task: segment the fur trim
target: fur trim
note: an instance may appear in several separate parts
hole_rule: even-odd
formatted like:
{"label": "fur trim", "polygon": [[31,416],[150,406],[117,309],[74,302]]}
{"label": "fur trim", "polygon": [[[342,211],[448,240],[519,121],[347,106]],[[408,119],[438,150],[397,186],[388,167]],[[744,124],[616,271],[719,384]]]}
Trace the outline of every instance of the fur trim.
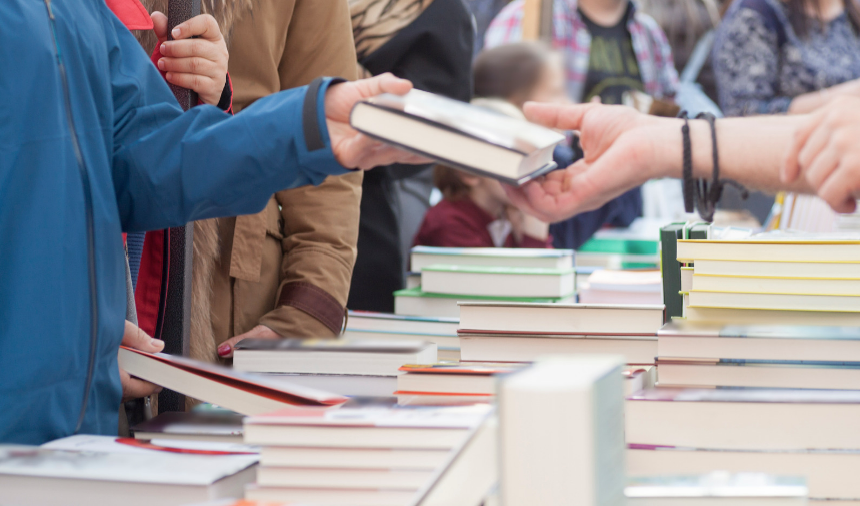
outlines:
{"label": "fur trim", "polygon": [[[192,286],[192,293],[190,323],[190,356],[194,359],[209,363],[216,363],[218,359],[214,334],[211,323],[212,278],[216,263],[220,255],[218,228],[216,218],[194,222],[193,241]],[[186,396],[186,409],[191,409],[198,401]]]}
{"label": "fur trim", "polygon": [[[244,14],[252,10],[253,0],[201,0],[201,12],[212,15],[216,20],[229,47],[230,37],[234,23],[238,21]],[[134,31],[135,35],[147,53],[151,54],[157,41],[153,31],[146,30],[144,31]],[[168,0],[140,0],[149,13],[156,11],[167,13]]]}

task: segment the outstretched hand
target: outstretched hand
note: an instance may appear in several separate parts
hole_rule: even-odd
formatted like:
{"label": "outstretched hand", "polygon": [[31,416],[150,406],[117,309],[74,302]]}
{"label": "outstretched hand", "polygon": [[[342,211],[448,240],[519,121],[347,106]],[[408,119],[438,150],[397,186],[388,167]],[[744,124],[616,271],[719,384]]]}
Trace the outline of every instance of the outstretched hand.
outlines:
{"label": "outstretched hand", "polygon": [[404,151],[372,139],[354,130],[349,124],[349,117],[353,106],[360,101],[384,93],[403,95],[412,90],[412,83],[406,80],[397,78],[387,73],[372,78],[337,84],[328,88],[325,99],[325,114],[333,152],[338,162],[345,167],[366,170],[376,167],[398,163],[412,164],[429,163],[427,159]]}
{"label": "outstretched hand", "polygon": [[577,214],[597,208],[612,199],[658,175],[653,164],[655,144],[648,130],[655,120],[625,106],[607,106],[596,104],[562,106],[547,104],[527,103],[524,112],[529,120],[551,128],[580,131],[580,139],[585,157],[565,169],[552,172],[540,181],[532,182],[520,188],[505,187],[514,204],[531,214],[549,222],[561,221]]}
{"label": "outstretched hand", "polygon": [[805,124],[797,130],[785,159],[780,175],[783,183],[791,183],[802,176],[814,191],[836,211],[843,213],[853,212],[856,208],[856,201],[860,196],[860,107],[860,98],[850,97],[839,97],[809,116]]}

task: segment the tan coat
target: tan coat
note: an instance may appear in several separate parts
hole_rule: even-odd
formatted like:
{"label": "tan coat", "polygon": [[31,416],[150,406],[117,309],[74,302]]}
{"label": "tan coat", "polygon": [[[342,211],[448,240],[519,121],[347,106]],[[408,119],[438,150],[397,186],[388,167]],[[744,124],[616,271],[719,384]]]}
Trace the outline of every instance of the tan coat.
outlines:
{"label": "tan coat", "polygon": [[[282,336],[334,336],[335,332],[311,315],[295,306],[302,303],[277,304],[284,286],[296,282],[309,283],[330,295],[342,309],[346,303],[356,251],[362,173],[328,178],[320,187],[305,187],[278,192],[260,214],[218,220],[220,255],[213,274],[212,323],[216,345],[263,323]],[[253,0],[252,11],[233,23],[230,39],[229,71],[234,84],[234,109],[238,113],[257,99],[281,90],[304,85],[320,76],[356,77],[356,60],[347,0]]]}

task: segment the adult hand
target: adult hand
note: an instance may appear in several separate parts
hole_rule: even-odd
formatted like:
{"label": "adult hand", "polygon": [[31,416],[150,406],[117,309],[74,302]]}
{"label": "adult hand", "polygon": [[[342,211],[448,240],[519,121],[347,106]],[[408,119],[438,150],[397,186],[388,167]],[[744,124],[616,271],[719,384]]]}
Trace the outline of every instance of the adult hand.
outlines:
{"label": "adult hand", "polygon": [[[205,104],[215,105],[219,103],[226,81],[229,54],[224,40],[216,21],[211,15],[202,14],[176,26],[172,31],[174,41],[167,41],[167,16],[157,11],[151,14],[162,58],[158,60],[157,65],[160,70],[166,73],[166,80],[172,84],[194,90]],[[200,38],[192,39],[195,35]]]}
{"label": "adult hand", "polygon": [[[161,351],[164,346],[164,342],[160,340],[154,339],[149,336],[133,323],[126,321],[122,343],[123,346],[136,349],[150,353],[156,353]],[[130,376],[127,372],[120,368],[120,377],[123,391],[122,398],[123,402],[129,400],[148,396],[157,393],[161,391],[161,387],[156,385]]]}
{"label": "adult hand", "polygon": [[850,97],[840,97],[811,115],[803,126],[797,129],[786,157],[780,174],[783,183],[791,183],[802,175],[813,190],[837,212],[844,213],[853,212],[856,208],[856,201],[860,196],[860,117],[860,98]]}
{"label": "adult hand", "polygon": [[241,341],[248,338],[280,339],[282,337],[269,328],[263,325],[258,325],[249,331],[229,339],[220,345],[216,350],[220,358],[228,358],[232,357],[235,346]]}
{"label": "adult hand", "polygon": [[527,103],[524,111],[528,119],[551,128],[566,130],[579,130],[584,157],[566,169],[552,172],[543,179],[518,188],[505,187],[513,203],[525,211],[547,222],[556,222],[593,209],[654,177],[660,177],[658,164],[654,163],[654,152],[660,139],[655,136],[649,127],[659,120],[639,113],[630,107],[593,104],[562,106],[547,104]]}
{"label": "adult hand", "polygon": [[338,162],[345,167],[365,170],[394,163],[418,164],[430,162],[425,158],[411,154],[370,138],[354,130],[349,124],[349,116],[352,108],[358,101],[384,93],[403,95],[412,89],[412,85],[409,81],[397,78],[387,73],[372,78],[337,84],[328,88],[325,99],[325,114],[333,152]]}

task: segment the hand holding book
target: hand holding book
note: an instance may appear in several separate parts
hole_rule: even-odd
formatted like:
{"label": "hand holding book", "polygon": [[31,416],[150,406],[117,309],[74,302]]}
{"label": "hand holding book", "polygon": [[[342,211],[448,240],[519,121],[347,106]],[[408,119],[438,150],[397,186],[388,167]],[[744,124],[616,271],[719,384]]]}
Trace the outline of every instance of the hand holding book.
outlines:
{"label": "hand holding book", "polygon": [[[153,339],[136,325],[128,321],[125,321],[125,328],[122,342],[122,346],[139,350],[151,353],[160,353],[164,346],[164,341]],[[162,388],[152,383],[139,379],[133,377],[120,367],[120,376],[123,392],[122,401],[146,397],[160,392]]]}

